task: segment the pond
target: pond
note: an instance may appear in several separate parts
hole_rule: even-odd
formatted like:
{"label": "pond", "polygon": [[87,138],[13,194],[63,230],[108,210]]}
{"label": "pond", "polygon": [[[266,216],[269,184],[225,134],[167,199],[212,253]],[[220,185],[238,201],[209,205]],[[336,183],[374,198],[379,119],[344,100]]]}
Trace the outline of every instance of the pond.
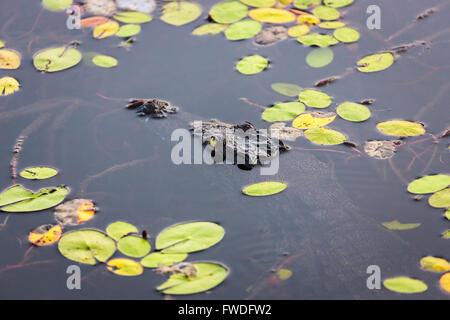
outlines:
{"label": "pond", "polygon": [[[158,2],[151,22],[145,23],[129,49],[118,46],[123,39],[113,36],[94,40],[91,28],[67,29],[65,12],[45,10],[39,1],[17,0],[3,5],[0,14],[0,40],[21,54],[21,67],[15,70],[0,69],[0,77],[9,76],[20,81],[20,91],[0,98],[0,185],[2,190],[12,186],[10,163],[17,138],[25,135],[16,169],[40,165],[58,168],[59,174],[47,180],[28,180],[18,177],[15,182],[35,191],[48,186],[66,185],[71,190],[66,200],[83,197],[94,201],[99,210],[94,218],[79,226],[68,227],[64,231],[92,228],[103,230],[113,221],[126,221],[147,232],[152,246],[160,230],[174,224],[189,221],[209,221],[219,224],[226,232],[222,241],[206,250],[189,254],[188,261],[221,261],[231,270],[226,280],[210,292],[176,297],[184,299],[449,299],[439,284],[440,274],[423,270],[419,262],[425,255],[449,259],[449,239],[440,236],[450,225],[443,215],[446,210],[429,207],[427,195],[415,200],[407,190],[408,183],[421,176],[449,172],[448,138],[439,138],[449,123],[449,31],[447,19],[450,11],[447,1],[377,1],[381,14],[381,29],[370,30],[366,25],[371,1],[357,0],[350,6],[341,8],[342,20],[360,32],[360,40],[331,46],[335,59],[323,68],[312,68],[304,60],[313,48],[303,45],[291,37],[268,46],[256,45],[252,39],[229,41],[224,34],[197,36],[190,33],[206,22],[209,10],[220,1],[195,0],[203,9],[201,16],[193,22],[177,27],[159,20],[161,8],[167,2]],[[259,166],[248,172],[234,165],[174,164],[170,156],[176,142],[171,140],[172,130],[189,127],[189,121],[215,119],[228,123],[251,122],[258,128],[267,128],[270,124],[261,118],[261,106],[297,100],[270,89],[273,83],[292,83],[304,88],[314,88],[314,83],[335,75],[343,75],[339,80],[317,88],[332,97],[332,104],[325,111],[333,111],[342,102],[375,99],[369,106],[371,117],[364,122],[350,122],[339,117],[327,127],[344,133],[353,146],[344,144],[327,146],[315,144],[302,137],[289,144],[292,149],[280,155],[278,173],[267,176],[261,175]],[[7,221],[0,231],[0,299],[165,299],[155,288],[167,278],[148,269],[138,277],[122,277],[108,271],[103,264],[79,264],[63,257],[56,245],[29,248],[28,233],[38,226],[54,222],[53,207],[39,212],[21,213],[0,212],[0,223]],[[372,159],[363,150],[367,140],[391,140],[397,137],[383,135],[376,127],[379,122],[400,119],[424,123],[427,134],[401,139],[402,145],[391,159]],[[73,68],[53,73],[38,72],[32,64],[36,51],[55,46],[65,46],[76,39],[84,59]],[[368,266],[378,266],[382,280],[400,275],[422,280],[428,287],[427,291],[409,295],[396,293],[384,288],[368,289]],[[179,107],[180,112],[163,119],[141,118],[125,107],[129,98],[159,98]],[[416,41],[426,41],[399,53],[393,65],[381,72],[365,73],[354,70],[358,59]],[[248,197],[241,191],[244,186],[263,181],[280,181],[288,184],[284,192],[264,197]],[[270,60],[268,67],[256,75],[243,75],[234,66],[242,58],[256,53]],[[81,290],[67,289],[67,267],[74,264],[81,267]],[[89,60],[96,54],[113,55],[119,62],[115,68],[99,68]],[[419,227],[409,230],[390,230],[381,224],[395,220],[405,223],[420,223]],[[274,270],[289,269],[293,274],[286,280],[277,279]],[[433,6],[439,8],[427,17],[416,20],[417,16]]]}

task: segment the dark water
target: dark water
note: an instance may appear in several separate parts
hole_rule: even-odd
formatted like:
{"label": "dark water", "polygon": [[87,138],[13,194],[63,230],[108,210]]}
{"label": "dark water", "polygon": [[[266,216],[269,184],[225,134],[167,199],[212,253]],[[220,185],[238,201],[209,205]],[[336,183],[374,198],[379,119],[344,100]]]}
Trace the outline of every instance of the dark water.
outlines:
{"label": "dark water", "polygon": [[[152,240],[161,229],[171,224],[189,220],[218,221],[226,230],[226,236],[218,245],[190,256],[190,260],[218,260],[228,265],[232,272],[225,282],[210,293],[188,296],[193,299],[266,298],[272,299],[347,298],[410,298],[449,299],[438,287],[439,275],[420,270],[419,261],[424,254],[449,258],[449,241],[439,237],[450,225],[442,217],[442,210],[430,208],[424,200],[416,202],[406,193],[406,185],[393,172],[388,162],[361,157],[345,159],[356,153],[344,145],[330,148],[349,154],[315,151],[291,151],[281,156],[280,172],[269,179],[285,181],[289,186],[282,194],[259,199],[243,197],[240,190],[243,185],[268,179],[259,175],[259,170],[242,171],[233,166],[173,165],[170,159],[172,129],[187,126],[183,113],[164,120],[139,121],[133,112],[123,110],[124,100],[105,100],[97,94],[113,98],[157,97],[166,99],[199,119],[215,118],[232,123],[248,120],[260,127],[268,127],[260,117],[261,111],[239,100],[242,96],[262,105],[288,100],[269,89],[272,82],[289,82],[310,88],[318,80],[341,73],[363,56],[397,45],[433,37],[430,49],[414,48],[404,54],[386,71],[370,74],[354,73],[322,89],[334,97],[332,109],[340,102],[374,98],[372,119],[359,124],[337,119],[331,127],[346,133],[359,147],[368,139],[383,139],[374,127],[378,121],[399,118],[424,122],[429,133],[439,134],[449,122],[448,29],[449,6],[442,6],[440,10],[390,42],[382,41],[410,22],[424,10],[444,1],[377,1],[382,13],[381,30],[370,31],[365,27],[366,9],[372,2],[358,0],[346,10],[344,21],[361,32],[358,44],[334,46],[335,60],[326,68],[312,69],[305,64],[305,57],[311,50],[290,39],[268,47],[255,46],[251,40],[230,42],[222,35],[197,37],[189,33],[204,22],[200,19],[183,27],[173,27],[156,19],[145,25],[130,52],[117,47],[119,40],[113,37],[99,41],[92,39],[89,31],[65,29],[66,14],[41,11],[39,1],[0,1],[0,40],[22,53],[22,66],[17,70],[0,70],[0,76],[15,76],[22,84],[20,92],[0,99],[0,187],[5,188],[11,184],[9,164],[12,147],[19,134],[39,116],[43,123],[25,140],[18,168],[34,165],[50,165],[59,169],[61,174],[47,181],[18,181],[32,190],[51,185],[66,184],[72,189],[69,198],[84,196],[94,200],[101,211],[84,226],[103,229],[113,221],[124,220],[148,231]],[[82,291],[66,289],[66,268],[73,263],[60,256],[56,246],[32,249],[29,262],[50,260],[54,262],[0,272],[0,297],[4,299],[19,298],[67,299],[88,298],[163,299],[154,288],[165,279],[149,270],[137,278],[118,277],[101,266],[82,266]],[[84,63],[63,72],[48,74],[37,73],[31,63],[32,53],[49,46],[65,44],[72,40],[82,41],[80,51],[101,53],[118,57],[119,67],[111,69],[101,69]],[[19,263],[29,247],[26,235],[36,226],[53,222],[53,211],[49,209],[38,213],[11,214],[5,228],[0,231],[0,268]],[[445,140],[434,147],[429,141],[400,149],[392,161],[407,181],[424,174],[448,172],[449,154]],[[423,294],[400,295],[385,290],[368,290],[366,268],[370,265],[380,265],[382,278],[403,275],[419,278],[428,284],[429,290]],[[270,69],[254,76],[244,76],[232,69],[238,59],[254,52],[270,58]],[[379,224],[391,220],[422,223],[421,227],[410,231],[389,231]],[[290,279],[277,285],[267,281],[280,264],[294,272]],[[138,159],[146,159],[138,164],[100,176],[86,185],[86,179],[116,165]],[[292,146],[306,148],[319,148],[299,138]],[[204,10],[203,19],[213,3],[199,0]],[[408,171],[412,157],[428,148]]]}

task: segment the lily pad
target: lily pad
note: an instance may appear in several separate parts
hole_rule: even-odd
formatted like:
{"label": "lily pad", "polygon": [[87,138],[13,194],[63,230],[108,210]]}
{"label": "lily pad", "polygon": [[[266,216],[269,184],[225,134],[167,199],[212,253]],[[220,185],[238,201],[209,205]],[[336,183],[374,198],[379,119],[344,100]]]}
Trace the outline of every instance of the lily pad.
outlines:
{"label": "lily pad", "polygon": [[325,21],[318,24],[319,27],[325,29],[335,29],[343,27],[346,25],[345,22],[339,21]]}
{"label": "lily pad", "polygon": [[62,232],[62,228],[60,225],[56,225],[46,224],[48,225],[43,225],[36,228],[30,233],[28,238],[30,242],[37,246],[45,246],[50,245],[56,242],[61,238]]}
{"label": "lily pad", "polygon": [[61,204],[55,208],[55,218],[62,226],[66,226],[77,225],[85,222],[93,218],[95,214],[96,209],[93,202],[89,200],[85,199],[74,199]]}
{"label": "lily pad", "polygon": [[250,55],[252,56],[247,56],[241,59],[236,65],[236,69],[241,73],[247,75],[251,75],[256,74],[264,70],[268,65],[268,60],[265,58],[259,55]]}
{"label": "lily pad", "polygon": [[387,135],[407,137],[408,136],[417,136],[421,135],[425,133],[425,129],[423,125],[419,123],[401,120],[392,120],[379,123],[376,126],[379,131]]}
{"label": "lily pad", "polygon": [[435,193],[429,198],[428,202],[430,206],[437,208],[445,208],[450,207],[450,187],[446,189],[442,190]]}
{"label": "lily pad", "polygon": [[448,293],[450,293],[450,273],[445,273],[440,279],[440,285],[442,289],[443,290]]}
{"label": "lily pad", "polygon": [[450,208],[448,209],[447,209],[444,215],[447,220],[450,220]]}
{"label": "lily pad", "polygon": [[0,69],[18,69],[21,63],[21,59],[20,55],[17,51],[10,49],[0,49]]}
{"label": "lily pad", "polygon": [[366,120],[370,118],[371,114],[370,109],[365,106],[364,105],[352,102],[344,102],[337,107],[336,111],[339,116],[344,119],[349,121],[356,122],[361,122]]}
{"label": "lily pad", "polygon": [[113,0],[84,0],[83,3],[84,4],[83,8],[89,13],[96,15],[110,16],[114,14],[116,12],[117,8],[116,2]]}
{"label": "lily pad", "polygon": [[0,48],[3,48],[5,46],[3,41],[0,40]]}
{"label": "lily pad", "polygon": [[277,1],[278,0],[240,0],[240,1],[249,6],[256,7],[271,7],[275,5]]}
{"label": "lily pad", "polygon": [[298,36],[297,41],[307,46],[311,46],[326,47],[337,44],[339,42],[337,39],[330,35],[324,35],[316,33],[311,33],[299,37]]}
{"label": "lily pad", "polygon": [[76,66],[80,62],[82,58],[82,54],[76,49],[72,47],[68,48],[67,46],[60,46],[62,47],[51,48],[45,49],[40,51],[35,54],[33,60],[35,68],[40,71],[47,72],[55,72],[60,71]]}
{"label": "lily pad", "polygon": [[326,66],[332,62],[334,57],[334,54],[332,50],[328,48],[316,48],[311,51],[306,57],[306,61],[308,65],[314,68],[320,68]]}
{"label": "lily pad", "polygon": [[200,26],[194,30],[193,30],[192,34],[195,35],[206,35],[210,34],[215,35],[213,34],[218,34],[224,31],[228,28],[228,25],[226,24],[213,23],[209,23]]}
{"label": "lily pad", "polygon": [[395,292],[412,294],[413,293],[420,293],[426,291],[428,288],[426,284],[423,281],[406,277],[397,277],[393,278],[390,278],[383,281],[383,285],[388,289]]}
{"label": "lily pad", "polygon": [[393,55],[389,52],[380,53],[367,56],[361,59],[357,63],[358,67],[357,69],[362,72],[375,72],[380,71],[386,69],[392,65],[394,61]]}
{"label": "lily pad", "polygon": [[359,32],[356,29],[348,27],[342,27],[336,29],[333,34],[336,39],[344,43],[350,43],[355,42],[359,40],[360,36]]}
{"label": "lily pad", "polygon": [[337,9],[325,6],[316,6],[312,11],[313,14],[317,17],[322,20],[335,20],[339,18],[340,17],[340,13]]}
{"label": "lily pad", "polygon": [[390,158],[394,155],[397,150],[397,146],[401,144],[402,143],[398,140],[390,141],[392,140],[374,140],[372,141],[368,141],[365,143],[364,150],[370,157],[373,157],[379,159],[386,159]]}
{"label": "lily pad", "polygon": [[92,62],[96,65],[100,67],[107,68],[109,68],[117,66],[118,62],[116,58],[110,56],[102,55],[96,55],[92,58]]}
{"label": "lily pad", "polygon": [[181,274],[177,274],[171,275],[167,281],[157,287],[157,290],[161,291],[165,294],[176,295],[180,295],[193,294],[210,290],[217,286],[225,280],[229,273],[228,268],[222,264],[211,262],[199,262],[192,263],[197,271],[195,277],[187,277]]}
{"label": "lily pad", "polygon": [[268,25],[263,28],[260,33],[257,34],[254,38],[254,42],[259,45],[265,46],[266,45],[270,45],[285,39],[288,37],[287,30],[287,28],[283,26],[279,25]]}
{"label": "lily pad", "polygon": [[300,102],[288,102],[284,103],[276,103],[273,107],[265,109],[262,115],[262,119],[270,122],[277,121],[285,121],[290,120],[294,118],[305,111],[305,105]]}
{"label": "lily pad", "polygon": [[115,241],[102,232],[91,229],[80,229],[82,230],[72,231],[63,235],[58,244],[58,249],[63,256],[74,261],[87,264],[94,265],[99,261],[101,262],[105,262],[113,255],[116,250],[116,246]]}
{"label": "lily pad", "polygon": [[446,239],[450,239],[450,230],[447,230],[443,232],[441,236]]}
{"label": "lily pad", "polygon": [[288,279],[292,276],[293,272],[292,271],[288,269],[283,268],[279,270],[278,270],[276,274],[278,279],[282,281],[284,281]]}
{"label": "lily pad", "polygon": [[145,267],[150,268],[155,268],[159,266],[157,265],[164,265],[171,266],[175,263],[180,262],[186,259],[188,255],[187,253],[168,253],[158,252],[154,252],[146,256],[141,260],[141,264]]}
{"label": "lily pad", "polygon": [[249,11],[248,13],[251,18],[257,21],[268,23],[288,23],[294,21],[296,17],[293,13],[287,10],[275,8],[260,8],[254,9]]}
{"label": "lily pad", "polygon": [[305,131],[305,137],[312,142],[322,145],[336,145],[341,144],[346,141],[346,136],[341,133],[337,131],[330,129],[319,127],[321,128],[315,128],[309,129]]}
{"label": "lily pad", "polygon": [[408,230],[416,228],[420,226],[422,224],[420,223],[411,223],[403,224],[396,220],[393,220],[395,221],[381,223],[383,226],[391,230]]}
{"label": "lily pad", "polygon": [[102,39],[111,36],[115,34],[119,31],[119,24],[115,21],[109,21],[107,22],[97,26],[93,29],[93,37],[97,39]]}
{"label": "lily pad", "polygon": [[156,249],[160,250],[164,253],[186,253],[204,250],[218,243],[224,237],[225,231],[221,226],[211,222],[189,222],[173,225],[163,230],[156,238]]}
{"label": "lily pad", "polygon": [[103,24],[109,21],[110,20],[108,17],[100,16],[95,16],[86,18],[80,20],[80,26],[83,27],[95,27],[99,25]]}
{"label": "lily pad", "polygon": [[66,9],[72,4],[73,0],[42,0],[42,5],[47,9],[54,11],[61,11]]}
{"label": "lily pad", "polygon": [[242,19],[247,16],[248,7],[242,3],[238,1],[227,1],[214,5],[210,11],[210,16],[215,22],[223,24],[228,24],[236,22]]}
{"label": "lily pad", "polygon": [[138,262],[130,259],[122,258],[116,258],[108,261],[106,265],[107,265],[107,269],[115,274],[123,276],[137,276],[143,273],[143,266]]}
{"label": "lily pad", "polygon": [[52,177],[58,174],[58,172],[56,169],[49,167],[28,167],[20,172],[20,176],[27,179],[47,179]]}
{"label": "lily pad", "polygon": [[137,258],[142,257],[148,254],[151,250],[151,246],[149,242],[145,239],[139,236],[132,235],[130,236],[126,236],[117,241],[118,250],[122,253],[128,256]]}
{"label": "lily pad", "polygon": [[146,13],[140,12],[128,11],[130,12],[119,12],[114,15],[113,18],[121,22],[129,24],[144,23],[150,22],[152,19],[152,17]]}
{"label": "lily pad", "polygon": [[353,0],[324,0],[324,4],[329,7],[336,8],[338,8],[350,5],[351,4],[355,1]]}
{"label": "lily pad", "polygon": [[262,182],[249,185],[243,188],[242,191],[245,194],[249,196],[266,196],[276,194],[282,192],[287,186],[285,183],[276,181],[264,181],[266,182]]}
{"label": "lily pad", "polygon": [[155,0],[116,0],[116,1],[118,8],[126,10],[136,11],[146,13],[148,14],[154,11],[157,5]]}
{"label": "lily pad", "polygon": [[299,24],[303,24],[305,23],[310,26],[312,26],[316,25],[320,23],[320,19],[317,17],[311,14],[302,14],[297,17],[297,21]]}
{"label": "lily pad", "polygon": [[303,89],[299,86],[294,84],[286,83],[273,83],[271,86],[272,89],[277,92],[283,95],[290,97],[294,97],[299,95],[299,94]]}
{"label": "lily pad", "polygon": [[326,94],[318,90],[311,89],[307,89],[302,91],[299,95],[299,100],[307,105],[307,106],[315,108],[324,108],[328,107],[331,103],[331,97]]}
{"label": "lily pad", "polygon": [[316,6],[321,4],[322,0],[294,0],[294,6],[300,9],[307,9],[313,6]]}
{"label": "lily pad", "polygon": [[431,271],[440,273],[449,271],[450,269],[450,263],[446,260],[444,259],[431,256],[426,256],[420,260],[420,264],[423,269]]}
{"label": "lily pad", "polygon": [[106,231],[108,235],[109,236],[115,240],[118,240],[123,237],[131,233],[138,233],[138,229],[133,225],[125,222],[119,221],[112,223],[107,227]]}
{"label": "lily pad", "polygon": [[136,24],[125,24],[119,28],[119,30],[115,35],[119,37],[129,37],[133,36],[137,34],[141,31],[141,26]]}
{"label": "lily pad", "polygon": [[230,40],[241,40],[251,38],[258,34],[261,31],[262,27],[261,23],[250,19],[246,19],[232,24],[227,28],[225,32],[225,36]]}
{"label": "lily pad", "polygon": [[298,38],[298,37],[306,34],[309,33],[310,29],[308,25],[304,24],[298,24],[300,25],[293,26],[288,29],[288,35],[291,37]]}
{"label": "lily pad", "polygon": [[201,7],[194,3],[186,1],[180,2],[171,2],[163,6],[163,11],[162,15],[160,19],[165,22],[172,25],[179,26],[187,24],[197,19],[201,15],[202,11]]}
{"label": "lily pad", "polygon": [[10,77],[4,77],[0,78],[0,96],[6,96],[11,94],[19,90],[20,85],[18,81],[14,78]]}
{"label": "lily pad", "polygon": [[271,137],[281,140],[286,141],[295,141],[298,137],[303,136],[303,131],[295,128],[286,126],[286,124],[282,122],[276,122],[269,127]]}
{"label": "lily pad", "polygon": [[425,176],[421,178],[415,180],[408,184],[407,190],[411,193],[418,194],[422,194],[433,193],[442,190],[450,185],[450,176],[443,174],[433,175]]}
{"label": "lily pad", "polygon": [[331,112],[326,113],[318,112],[307,112],[309,113],[304,113],[295,118],[292,124],[293,127],[299,129],[308,129],[322,127],[334,121],[336,117],[336,114]]}

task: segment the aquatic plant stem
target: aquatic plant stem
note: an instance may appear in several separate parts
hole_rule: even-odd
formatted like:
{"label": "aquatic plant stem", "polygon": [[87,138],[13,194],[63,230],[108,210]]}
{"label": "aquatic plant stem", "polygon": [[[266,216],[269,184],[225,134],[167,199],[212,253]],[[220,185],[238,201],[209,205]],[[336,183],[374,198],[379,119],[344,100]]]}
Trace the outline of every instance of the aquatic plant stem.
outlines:
{"label": "aquatic plant stem", "polygon": [[400,171],[397,168],[394,164],[391,157],[388,159],[389,165],[390,165],[392,170],[395,174],[405,185],[408,184],[408,180],[404,178]]}
{"label": "aquatic plant stem", "polygon": [[252,102],[248,99],[244,97],[242,98],[240,98],[238,99],[250,105],[258,108],[263,110],[267,109],[267,107],[260,105],[256,103]]}

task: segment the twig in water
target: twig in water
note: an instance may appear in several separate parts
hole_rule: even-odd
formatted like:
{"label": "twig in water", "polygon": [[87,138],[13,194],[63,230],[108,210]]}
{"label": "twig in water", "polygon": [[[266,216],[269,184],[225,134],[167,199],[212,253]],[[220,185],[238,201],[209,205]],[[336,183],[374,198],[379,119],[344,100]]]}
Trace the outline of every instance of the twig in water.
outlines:
{"label": "twig in water", "polygon": [[9,218],[9,215],[7,215],[3,222],[4,223],[0,223],[0,230],[1,230],[6,227],[7,222]]}
{"label": "twig in water", "polygon": [[257,104],[253,102],[252,102],[246,98],[240,98],[238,99],[248,104],[253,106],[264,110],[268,108],[261,105]]}
{"label": "twig in water", "polygon": [[392,160],[392,158],[389,158],[388,161],[393,171],[397,176],[404,184],[408,184],[408,182],[403,176],[399,170],[397,169]]}

